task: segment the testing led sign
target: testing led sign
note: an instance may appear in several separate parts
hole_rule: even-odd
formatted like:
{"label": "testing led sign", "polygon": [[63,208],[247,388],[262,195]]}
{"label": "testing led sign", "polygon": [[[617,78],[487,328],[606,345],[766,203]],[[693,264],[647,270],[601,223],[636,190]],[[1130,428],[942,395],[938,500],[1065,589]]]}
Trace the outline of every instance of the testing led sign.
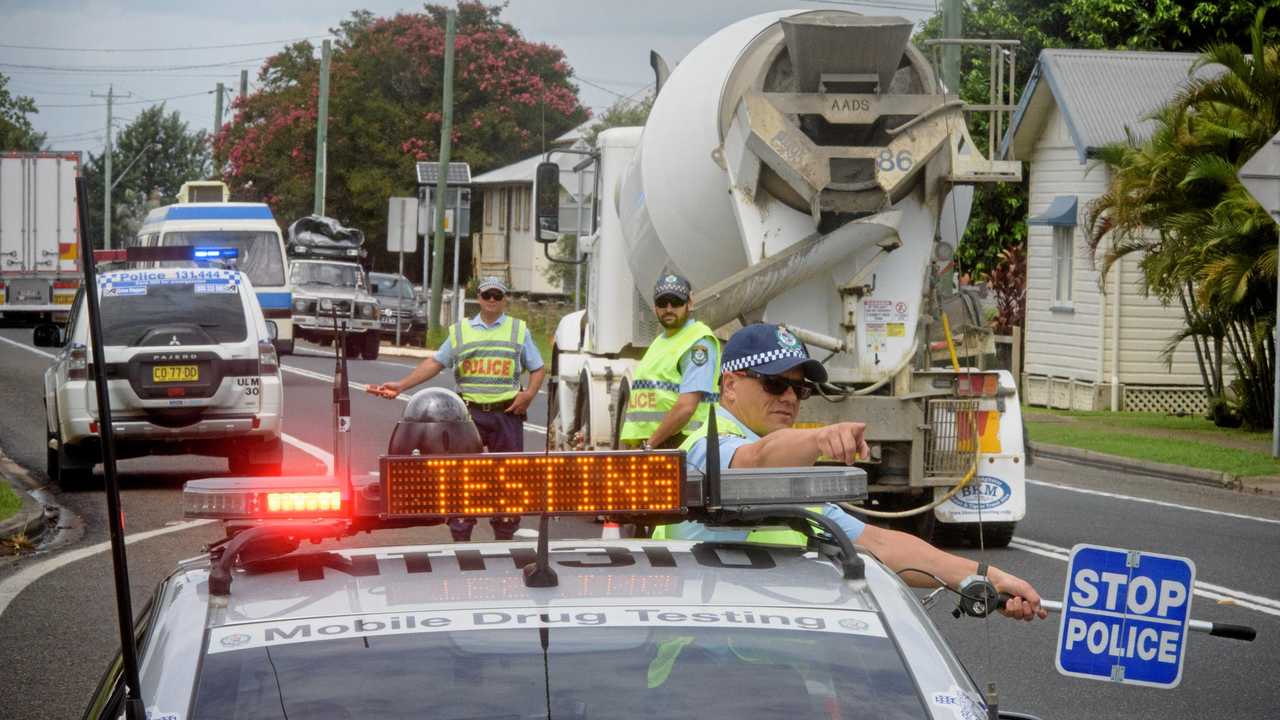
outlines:
{"label": "testing led sign", "polygon": [[656,452],[598,452],[584,453],[452,455],[444,456],[383,456],[380,461],[386,517],[396,518],[427,516],[489,516],[547,512],[561,514],[595,514],[615,512],[677,512],[681,507],[681,489],[684,482],[683,455],[677,451]]}

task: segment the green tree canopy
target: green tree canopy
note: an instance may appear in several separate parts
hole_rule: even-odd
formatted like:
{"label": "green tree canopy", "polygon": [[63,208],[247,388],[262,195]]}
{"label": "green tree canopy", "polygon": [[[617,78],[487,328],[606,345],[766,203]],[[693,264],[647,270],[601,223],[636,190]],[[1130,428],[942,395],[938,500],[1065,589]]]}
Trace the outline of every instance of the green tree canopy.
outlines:
{"label": "green tree canopy", "polygon": [[[1019,39],[1015,64],[1016,97],[1020,96],[1043,48],[1125,49],[1197,52],[1214,42],[1249,49],[1251,26],[1259,7],[1280,7],[1280,0],[1164,0],[1155,3],[1127,0],[970,0],[964,7],[963,29],[965,38]],[[978,186],[970,223],[956,257],[959,270],[982,279],[998,264],[1001,249],[1026,242],[1027,189],[1025,181],[1019,185],[998,184]],[[965,50],[960,95],[969,103],[987,103],[989,61],[985,48]],[[972,114],[967,120],[974,139],[988,156],[986,114]],[[916,36],[917,42],[942,36],[942,16],[937,14],[924,22]],[[1265,42],[1280,40],[1280,24],[1263,28]]]}
{"label": "green tree canopy", "polygon": [[[415,162],[436,159],[442,121],[442,86],[446,7],[428,4],[422,12],[378,18],[362,10],[340,24],[331,60],[328,134],[326,212],[345,223],[359,227],[373,240],[384,236],[388,198],[415,193]],[[525,40],[515,27],[498,19],[503,7],[463,1],[459,4],[456,28],[452,160],[469,162],[474,172],[482,172],[537,152],[544,144],[588,118],[570,81],[572,72],[559,48]],[[313,210],[313,199],[319,63],[309,42],[291,46],[267,60],[259,75],[262,88],[234,106],[236,118],[215,137],[215,159],[236,197],[268,202],[283,225]],[[395,267],[395,259],[371,239],[369,248],[378,267]]]}
{"label": "green tree canopy", "polygon": [[46,135],[35,131],[28,116],[39,113],[34,102],[30,97],[12,94],[8,89],[9,78],[0,72],[0,151],[38,151],[44,143]]}
{"label": "green tree canopy", "polygon": [[[166,114],[164,104],[145,109],[119,133],[112,148],[113,216],[112,233],[113,245],[135,233],[150,208],[176,202],[177,193],[184,181],[206,179],[210,171],[210,151],[208,134],[202,130],[192,132],[176,110]],[[83,169],[90,191],[89,203],[90,225],[94,233],[100,233],[102,227],[105,153],[91,154]]]}

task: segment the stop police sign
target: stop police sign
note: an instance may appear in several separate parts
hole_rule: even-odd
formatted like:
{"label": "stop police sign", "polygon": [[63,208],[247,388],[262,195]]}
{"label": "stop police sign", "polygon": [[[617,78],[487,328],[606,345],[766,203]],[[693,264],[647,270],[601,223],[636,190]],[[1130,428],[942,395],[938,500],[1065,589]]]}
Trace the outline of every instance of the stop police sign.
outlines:
{"label": "stop police sign", "polygon": [[1176,687],[1180,681],[1189,620],[1195,569],[1192,560],[1173,556],[1082,544],[1074,546],[1069,563],[1058,637],[1057,668],[1063,675],[1166,688]]}

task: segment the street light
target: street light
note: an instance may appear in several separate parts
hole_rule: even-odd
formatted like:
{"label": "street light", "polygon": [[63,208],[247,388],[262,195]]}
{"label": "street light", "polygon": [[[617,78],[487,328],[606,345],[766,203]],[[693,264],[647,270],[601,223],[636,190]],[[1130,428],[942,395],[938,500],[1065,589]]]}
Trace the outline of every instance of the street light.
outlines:
{"label": "street light", "polygon": [[120,174],[114,181],[108,191],[108,193],[114,190],[115,186],[126,176],[129,171],[146,152],[153,148],[158,147],[158,143],[152,142],[146,145]]}

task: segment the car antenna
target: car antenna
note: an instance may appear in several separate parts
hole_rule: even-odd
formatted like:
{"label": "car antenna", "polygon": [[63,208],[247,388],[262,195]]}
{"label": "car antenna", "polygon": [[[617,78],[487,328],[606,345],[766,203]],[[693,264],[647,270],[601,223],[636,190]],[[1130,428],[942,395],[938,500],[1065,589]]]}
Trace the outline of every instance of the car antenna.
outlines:
{"label": "car antenna", "polygon": [[346,325],[338,322],[336,308],[331,307],[331,314],[334,324],[335,364],[333,393],[334,415],[334,458],[333,471],[344,489],[351,488],[350,457],[350,438],[351,420],[350,397],[346,351]]}
{"label": "car antenna", "polygon": [[145,704],[141,695],[140,676],[135,638],[119,485],[117,473],[107,368],[103,346],[102,324],[97,292],[96,268],[88,221],[88,184],[83,176],[75,179],[81,260],[88,314],[93,376],[98,410],[107,503],[110,540],[113,563],[122,666],[126,686],[125,713],[126,720],[145,720]]}
{"label": "car antenna", "polygon": [[704,474],[704,496],[707,500],[707,505],[717,509],[721,507],[720,473],[721,475],[717,420],[718,408],[716,403],[711,403],[710,409],[707,420],[707,427],[706,468]]}
{"label": "car antenna", "polygon": [[[522,569],[525,585],[529,587],[558,587],[558,576],[549,563],[549,514],[544,512],[539,515],[538,537],[534,562],[525,565]],[[554,384],[548,393],[546,426],[547,430],[547,438],[544,454],[550,455],[551,449],[552,405],[556,401]],[[556,383],[553,376],[551,383]]]}

